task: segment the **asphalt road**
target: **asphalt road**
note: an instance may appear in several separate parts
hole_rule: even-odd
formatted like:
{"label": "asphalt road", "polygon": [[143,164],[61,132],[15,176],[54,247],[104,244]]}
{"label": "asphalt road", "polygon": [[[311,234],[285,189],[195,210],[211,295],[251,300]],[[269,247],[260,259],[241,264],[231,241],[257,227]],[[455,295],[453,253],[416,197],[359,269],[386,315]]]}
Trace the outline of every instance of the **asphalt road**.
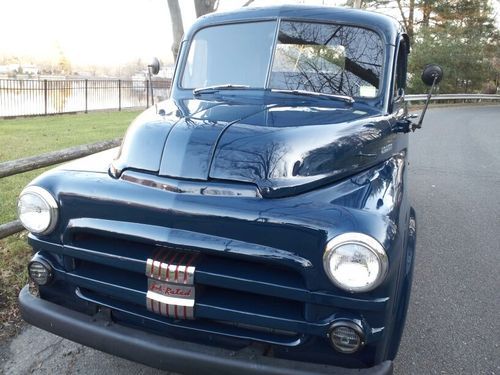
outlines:
{"label": "asphalt road", "polygon": [[[418,240],[414,282],[406,329],[395,365],[396,374],[500,374],[500,272],[500,106],[438,108],[429,110],[423,129],[411,135],[410,174],[411,196],[418,218]],[[0,345],[0,373],[11,374],[161,374],[162,372],[81,346],[31,327],[29,327],[11,342]]]}

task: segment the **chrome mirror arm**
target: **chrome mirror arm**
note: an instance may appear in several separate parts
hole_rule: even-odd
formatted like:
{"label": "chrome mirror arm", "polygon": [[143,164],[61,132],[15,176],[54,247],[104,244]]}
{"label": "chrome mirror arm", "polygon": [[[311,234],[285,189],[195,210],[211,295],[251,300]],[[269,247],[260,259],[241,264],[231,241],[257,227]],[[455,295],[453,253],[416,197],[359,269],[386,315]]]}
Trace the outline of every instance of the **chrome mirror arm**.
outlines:
{"label": "chrome mirror arm", "polygon": [[439,77],[435,74],[433,82],[428,92],[425,104],[420,116],[419,120],[416,124],[414,123],[411,124],[411,129],[413,132],[417,129],[423,128],[422,127],[423,120],[427,110],[431,98],[438,79]]}

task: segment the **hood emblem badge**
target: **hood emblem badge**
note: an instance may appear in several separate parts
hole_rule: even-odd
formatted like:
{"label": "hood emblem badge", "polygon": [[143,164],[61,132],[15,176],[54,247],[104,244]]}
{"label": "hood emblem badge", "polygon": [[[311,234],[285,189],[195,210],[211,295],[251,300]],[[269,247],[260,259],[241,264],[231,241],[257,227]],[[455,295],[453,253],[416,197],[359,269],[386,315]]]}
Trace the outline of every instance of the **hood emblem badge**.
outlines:
{"label": "hood emblem badge", "polygon": [[193,253],[191,254],[160,250],[153,254],[153,257],[147,259],[145,273],[148,278],[148,289],[146,297],[146,304],[148,311],[171,318],[180,319],[194,319],[195,291],[194,280],[195,270],[195,266],[199,253]]}

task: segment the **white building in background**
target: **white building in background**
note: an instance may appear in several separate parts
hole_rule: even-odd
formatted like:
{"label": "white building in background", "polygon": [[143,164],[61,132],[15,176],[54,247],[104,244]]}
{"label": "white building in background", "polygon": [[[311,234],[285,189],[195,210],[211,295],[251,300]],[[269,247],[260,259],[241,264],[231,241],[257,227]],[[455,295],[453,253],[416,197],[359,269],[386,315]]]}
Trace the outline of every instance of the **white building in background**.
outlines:
{"label": "white building in background", "polygon": [[38,75],[40,72],[38,68],[34,65],[21,65],[22,70],[23,74],[32,75]]}
{"label": "white building in background", "polygon": [[9,64],[6,65],[0,65],[0,75],[4,76],[15,75],[21,75],[17,78],[23,78],[26,76],[31,76],[40,74],[39,68],[34,65]]}
{"label": "white building in background", "polygon": [[0,74],[4,74],[15,73],[17,72],[20,66],[19,64],[10,64],[6,65],[0,65]]}
{"label": "white building in background", "polygon": [[131,80],[136,81],[143,81],[147,79],[148,78],[147,73],[147,71],[139,71],[141,72],[136,72],[135,74],[131,76]]}
{"label": "white building in background", "polygon": [[166,66],[165,68],[161,69],[158,76],[162,78],[166,78],[171,79],[173,78],[175,66]]}
{"label": "white building in background", "polygon": [[[168,67],[161,68],[159,72],[155,77],[161,78],[164,79],[172,79],[173,77],[174,70],[174,66],[166,66]],[[135,73],[130,79],[140,81],[148,79],[148,72],[146,69]]]}

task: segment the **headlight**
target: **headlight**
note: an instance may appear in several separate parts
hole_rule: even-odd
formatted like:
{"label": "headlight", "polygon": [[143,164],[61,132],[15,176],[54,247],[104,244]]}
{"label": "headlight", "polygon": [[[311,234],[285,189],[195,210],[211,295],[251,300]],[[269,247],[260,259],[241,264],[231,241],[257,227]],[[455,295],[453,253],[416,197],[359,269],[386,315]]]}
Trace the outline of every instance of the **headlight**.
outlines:
{"label": "headlight", "polygon": [[378,286],[384,279],[387,273],[388,267],[388,261],[386,253],[382,245],[375,239],[367,235],[359,233],[344,233],[334,238],[327,243],[323,259],[324,268],[331,281],[338,287],[351,292],[364,292],[372,290]]}
{"label": "headlight", "polygon": [[57,222],[58,214],[58,208],[57,203],[51,194],[42,188],[35,186],[29,186],[22,191],[18,200],[18,216],[23,226],[29,231],[36,234],[48,234],[54,229]]}

